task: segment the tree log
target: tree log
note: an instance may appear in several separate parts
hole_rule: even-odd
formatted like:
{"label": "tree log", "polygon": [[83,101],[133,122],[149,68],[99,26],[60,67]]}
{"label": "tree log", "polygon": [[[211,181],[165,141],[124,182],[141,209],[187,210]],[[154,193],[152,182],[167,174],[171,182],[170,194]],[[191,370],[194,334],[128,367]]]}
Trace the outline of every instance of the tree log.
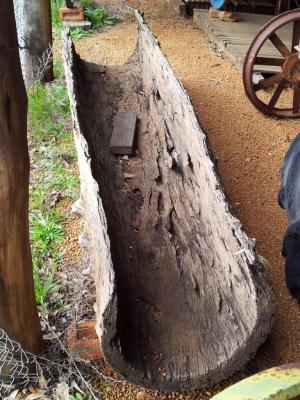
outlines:
{"label": "tree log", "polygon": [[[206,142],[206,138],[198,123],[189,98],[163,55],[155,38],[137,13],[139,32],[136,51],[124,66],[106,68],[84,62],[76,55],[69,35],[64,33],[64,62],[74,124],[74,134],[78,155],[81,180],[81,206],[84,210],[85,229],[82,240],[90,254],[97,291],[97,328],[104,356],[111,366],[129,380],[143,386],[169,390],[189,389],[215,383],[227,377],[246,363],[265,339],[271,328],[274,309],[274,298],[264,267],[255,251],[253,241],[246,236],[226,199]],[[110,154],[109,145],[115,115],[118,110],[137,112],[138,118],[138,153],[127,160]]]}
{"label": "tree log", "polygon": [[19,61],[18,46],[13,6],[13,2],[7,1],[0,7],[0,79],[1,83],[0,100],[0,235],[0,328],[4,329],[10,337],[20,342],[27,351],[39,352],[41,344],[41,334],[38,316],[34,296],[32,267],[29,239],[28,212],[29,160],[27,141],[27,125],[26,121],[27,109],[27,99]]}
{"label": "tree log", "polygon": [[23,76],[27,87],[36,80],[40,80],[44,82],[49,82],[53,80],[52,28],[51,15],[51,4],[50,0],[14,0],[17,2],[21,3],[21,10],[20,12],[23,17],[23,21],[20,21],[19,36],[23,37],[24,41],[21,45],[26,47],[23,51],[22,58]]}

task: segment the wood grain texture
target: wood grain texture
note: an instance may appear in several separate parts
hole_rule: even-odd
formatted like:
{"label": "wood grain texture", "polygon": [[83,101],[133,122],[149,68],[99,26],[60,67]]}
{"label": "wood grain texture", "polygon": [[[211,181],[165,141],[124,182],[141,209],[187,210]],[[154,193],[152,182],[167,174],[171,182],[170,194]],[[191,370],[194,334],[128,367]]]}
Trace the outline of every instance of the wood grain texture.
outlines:
{"label": "wood grain texture", "polygon": [[134,148],[134,143],[136,128],[137,116],[137,112],[125,112],[119,111],[115,117],[114,128],[109,146],[111,154],[128,155],[133,154]]}
{"label": "wood grain texture", "polygon": [[16,0],[21,3],[23,19],[22,28],[22,36],[26,46],[22,54],[23,74],[26,85],[27,86],[31,85],[35,80],[40,79],[44,82],[50,82],[53,78],[53,61],[50,56],[50,60],[48,63],[42,62],[43,56],[46,60],[45,54],[52,48],[52,34],[51,11],[51,2],[48,0]]}
{"label": "wood grain texture", "polygon": [[39,352],[41,345],[41,334],[37,310],[34,298],[33,279],[29,238],[28,213],[29,161],[27,142],[27,126],[26,122],[27,106],[27,99],[20,66],[15,22],[13,8],[13,2],[5,1],[0,8],[0,78],[1,82],[0,101],[0,235],[0,328],[4,329],[10,337],[20,342],[24,348],[33,352]]}
{"label": "wood grain texture", "polygon": [[[264,24],[268,22],[274,16],[266,15],[235,13],[239,23],[233,24],[229,24],[216,18],[211,18],[208,11],[194,9],[193,20],[196,25],[205,32],[209,40],[215,44],[218,48],[236,67],[242,75],[243,66],[247,52],[254,38]],[[271,42],[266,42],[260,52],[260,57],[265,57],[269,58],[280,59],[281,55]],[[290,47],[292,34],[291,27],[288,23],[281,29],[280,36],[284,42]],[[254,71],[259,71],[273,74],[282,71],[280,67],[266,65],[262,66],[254,66]]]}
{"label": "wood grain texture", "polygon": [[[265,339],[273,324],[274,298],[264,267],[254,249],[254,244],[243,231],[240,223],[232,213],[208,149],[205,136],[198,123],[190,100],[161,51],[157,41],[137,13],[139,32],[137,50],[123,67],[108,67],[105,79],[95,66],[84,62],[75,55],[68,34],[64,38],[64,61],[74,121],[82,188],[81,201],[85,209],[85,237],[91,257],[97,291],[97,328],[104,356],[112,366],[129,380],[144,386],[170,390],[188,389],[215,383],[227,377],[246,363]],[[115,110],[136,111],[139,121],[138,154],[123,162],[108,152]]]}

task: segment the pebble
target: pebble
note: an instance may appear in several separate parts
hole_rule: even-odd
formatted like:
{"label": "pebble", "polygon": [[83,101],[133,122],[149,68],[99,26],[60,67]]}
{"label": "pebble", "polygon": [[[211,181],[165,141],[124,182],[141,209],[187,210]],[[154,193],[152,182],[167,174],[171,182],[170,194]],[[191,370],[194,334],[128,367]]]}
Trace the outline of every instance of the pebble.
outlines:
{"label": "pebble", "polygon": [[89,276],[91,273],[91,268],[89,267],[87,268],[82,271],[82,275],[87,276]]}
{"label": "pebble", "polygon": [[138,400],[147,400],[147,396],[148,397],[146,393],[147,392],[141,391],[137,393],[136,398]]}

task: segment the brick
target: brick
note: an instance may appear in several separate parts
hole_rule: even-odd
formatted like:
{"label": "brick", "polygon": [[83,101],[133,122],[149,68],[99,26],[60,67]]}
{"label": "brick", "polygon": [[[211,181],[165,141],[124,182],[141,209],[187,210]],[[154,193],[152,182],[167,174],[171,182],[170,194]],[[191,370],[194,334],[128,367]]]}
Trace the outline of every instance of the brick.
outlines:
{"label": "brick", "polygon": [[59,11],[60,19],[63,21],[83,21],[84,19],[84,14],[83,9],[82,7],[76,8],[71,8],[63,7],[65,8],[60,8]]}
{"label": "brick", "polygon": [[104,359],[100,347],[100,342],[95,329],[95,321],[82,321],[77,324],[73,324],[68,327],[67,332],[67,345],[69,352],[71,356],[77,359],[90,360],[97,360]]}

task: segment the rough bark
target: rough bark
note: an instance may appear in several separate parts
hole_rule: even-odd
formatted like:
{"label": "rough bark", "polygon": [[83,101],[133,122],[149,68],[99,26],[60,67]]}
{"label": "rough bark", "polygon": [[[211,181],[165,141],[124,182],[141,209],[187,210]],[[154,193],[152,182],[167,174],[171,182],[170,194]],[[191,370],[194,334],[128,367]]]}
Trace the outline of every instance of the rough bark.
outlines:
{"label": "rough bark", "polygon": [[6,1],[0,8],[0,79],[1,83],[0,100],[0,234],[0,328],[4,329],[10,337],[16,339],[28,350],[38,353],[41,343],[41,333],[34,296],[32,267],[29,240],[28,213],[29,161],[27,142],[26,122],[27,106],[27,100],[20,65],[15,21],[12,1]]}
{"label": "rough bark", "polygon": [[[24,23],[23,14],[23,0],[14,0],[14,8],[15,16],[17,31],[19,45],[22,46],[24,45],[23,36],[23,21]],[[20,60],[22,70],[23,72],[24,66],[24,62],[23,58],[24,52],[20,48],[19,52]]]}
{"label": "rough bark", "polygon": [[[102,67],[82,62],[72,49],[70,39],[65,32],[64,61],[74,123],[74,133],[78,153],[81,181],[81,206],[84,210],[85,228],[82,240],[90,254],[97,290],[97,328],[104,356],[113,367],[131,381],[145,386],[170,390],[186,389],[216,383],[243,366],[266,338],[271,328],[274,298],[264,268],[255,251],[254,244],[241,229],[241,224],[233,215],[226,199],[206,143],[206,138],[198,123],[189,99],[160,49],[157,41],[137,13],[139,29],[138,45],[131,59],[122,67],[109,67],[105,73]],[[138,113],[138,154],[127,161],[109,154],[109,143],[113,128],[114,116],[117,110],[134,111]]]}
{"label": "rough bark", "polygon": [[50,0],[15,0],[22,3],[20,12],[23,17],[22,24],[20,28],[23,39],[21,45],[25,45],[26,49],[23,50],[22,58],[23,74],[26,85],[27,87],[36,80],[40,80],[47,83],[53,79],[53,65],[52,58],[47,56],[51,55],[52,47],[52,36],[51,13],[51,5]]}

